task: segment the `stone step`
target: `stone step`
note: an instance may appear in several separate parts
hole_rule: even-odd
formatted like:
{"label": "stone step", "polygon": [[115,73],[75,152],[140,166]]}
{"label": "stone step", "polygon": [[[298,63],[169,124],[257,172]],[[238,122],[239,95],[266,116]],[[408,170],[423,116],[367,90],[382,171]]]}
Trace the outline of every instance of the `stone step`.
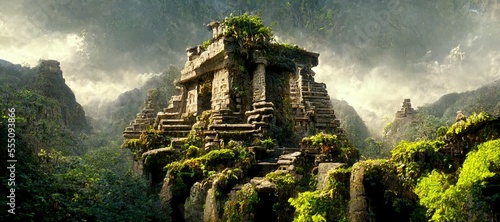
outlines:
{"label": "stone step", "polygon": [[163,119],[160,121],[161,125],[185,125],[186,121],[183,119]]}
{"label": "stone step", "polygon": [[168,131],[164,131],[164,134],[169,137],[174,138],[182,138],[187,137],[190,131],[180,130],[170,130]]}
{"label": "stone step", "polygon": [[321,114],[334,115],[335,113],[336,112],[332,109],[325,110],[321,110],[317,108],[315,110],[316,115],[317,114]]}
{"label": "stone step", "polygon": [[311,96],[303,95],[303,98],[304,100],[313,99],[317,100],[330,101],[330,97],[328,96]]}
{"label": "stone step", "polygon": [[161,128],[166,131],[171,130],[185,130],[190,131],[192,127],[192,125],[187,125],[183,124],[185,125],[161,125]]}
{"label": "stone step", "polygon": [[305,91],[307,92],[302,92],[302,96],[325,96],[329,97],[328,92],[324,92],[312,91]]}
{"label": "stone step", "polygon": [[254,129],[254,125],[250,124],[212,124],[208,126],[208,130],[219,131],[239,131],[248,130],[252,130]]}
{"label": "stone step", "polygon": [[172,137],[172,145],[174,148],[178,147],[182,147],[183,144],[187,141],[187,137]]}

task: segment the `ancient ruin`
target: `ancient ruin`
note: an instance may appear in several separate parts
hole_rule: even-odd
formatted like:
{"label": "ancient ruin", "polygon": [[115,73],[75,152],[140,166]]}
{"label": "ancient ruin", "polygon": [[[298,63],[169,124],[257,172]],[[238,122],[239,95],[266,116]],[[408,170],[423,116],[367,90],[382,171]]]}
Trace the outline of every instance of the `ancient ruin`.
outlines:
{"label": "ancient ruin", "polygon": [[410,99],[404,99],[401,110],[396,112],[396,118],[399,119],[410,117],[414,117],[416,115],[416,111],[412,108]]}
{"label": "ancient ruin", "polygon": [[155,111],[153,107],[153,102],[151,97],[152,97],[150,92],[148,92],[148,97],[144,102],[142,106],[141,111],[137,114],[135,119],[129,124],[124,131],[123,135],[124,135],[125,139],[139,138],[140,134],[149,126],[150,126],[154,123],[155,117]]}
{"label": "ancient ruin", "polygon": [[243,140],[250,141],[256,138],[277,138],[279,143],[297,147],[301,138],[319,132],[334,133],[338,131],[339,123],[335,116],[325,84],[314,81],[314,71],[310,69],[318,64],[318,53],[310,52],[297,47],[279,43],[260,44],[256,40],[251,42],[226,35],[226,23],[213,22],[208,25],[213,35],[208,46],[199,45],[186,50],[188,59],[177,83],[178,95],[171,97],[169,106],[158,112],[153,122],[150,121],[152,117],[151,109],[146,105],[137,118],[124,132],[124,138],[137,138],[148,124],[176,141],[184,141],[198,120],[208,118],[205,124],[199,124],[196,128],[198,134],[204,138],[205,148],[219,147],[224,141],[235,140]]}
{"label": "ancient ruin", "polygon": [[[126,129],[123,134],[126,140],[123,146],[133,151],[135,163],[134,170],[145,176],[153,186],[161,186],[160,199],[172,209],[172,221],[222,221],[229,214],[239,214],[237,210],[224,209],[219,206],[235,207],[244,202],[237,200],[243,191],[253,193],[260,199],[253,212],[245,216],[256,220],[267,220],[288,221],[292,219],[293,211],[286,204],[290,195],[281,195],[279,199],[275,194],[283,187],[276,181],[287,178],[296,181],[316,181],[319,190],[328,189],[328,172],[333,169],[345,169],[359,159],[359,154],[349,142],[336,117],[325,84],[316,82],[312,68],[318,65],[318,53],[310,52],[295,46],[273,42],[265,27],[256,18],[243,15],[225,19],[224,23],[212,22],[208,26],[213,35],[211,39],[203,44],[187,49],[187,61],[176,84],[177,94],[171,97],[168,106],[155,115],[151,100],[147,99],[137,117]],[[282,208],[275,210],[274,205],[280,201]],[[348,181],[345,171],[339,178]]]}

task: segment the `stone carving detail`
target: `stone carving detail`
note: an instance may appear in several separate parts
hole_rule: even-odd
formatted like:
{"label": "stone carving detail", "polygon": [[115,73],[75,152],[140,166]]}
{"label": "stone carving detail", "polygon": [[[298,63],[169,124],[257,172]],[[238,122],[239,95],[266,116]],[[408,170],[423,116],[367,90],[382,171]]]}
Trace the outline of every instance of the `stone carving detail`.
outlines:
{"label": "stone carving detail", "polygon": [[254,61],[253,61],[256,65],[256,67],[254,71],[254,75],[252,83],[253,93],[253,103],[258,102],[265,101],[266,99],[266,80],[265,82],[266,74],[265,68],[266,64],[266,60],[261,51],[257,50],[256,49],[253,53]]}

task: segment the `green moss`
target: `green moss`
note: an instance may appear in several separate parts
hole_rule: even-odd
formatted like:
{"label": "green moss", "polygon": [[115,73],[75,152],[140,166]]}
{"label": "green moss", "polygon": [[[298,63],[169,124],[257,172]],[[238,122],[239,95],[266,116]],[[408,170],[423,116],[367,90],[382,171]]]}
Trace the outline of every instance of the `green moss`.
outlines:
{"label": "green moss", "polygon": [[192,146],[189,146],[187,150],[185,152],[185,157],[188,158],[194,158],[199,156],[201,152],[199,148],[195,146],[191,145]]}
{"label": "green moss", "polygon": [[421,141],[410,143],[402,140],[391,152],[391,161],[397,169],[398,175],[406,186],[413,187],[421,176],[431,172],[434,169],[449,170],[452,163],[448,157],[439,152],[445,146],[445,142],[441,141]]}
{"label": "green moss", "polygon": [[303,49],[295,45],[291,45],[286,43],[275,43],[270,45],[266,49],[266,59],[268,62],[268,67],[274,67],[287,70],[296,73],[296,63],[303,63],[307,65],[311,64],[315,65],[317,61],[313,61],[311,56]]}
{"label": "green moss", "polygon": [[175,161],[178,161],[182,157],[180,153],[169,146],[168,148],[157,149],[149,152],[145,154],[143,154],[143,158],[144,168],[149,172],[152,174],[159,174],[163,175],[162,170],[164,166]]}
{"label": "green moss", "polygon": [[205,48],[205,51],[212,42],[212,41],[210,38],[209,40],[203,41],[202,45],[201,45],[204,50]]}
{"label": "green moss", "polygon": [[244,154],[243,150],[223,149],[218,150],[213,150],[206,154],[202,156],[195,158],[187,159],[171,163],[165,166],[163,170],[175,172],[173,174],[183,173],[181,172],[192,174],[190,173],[195,173],[191,177],[195,176],[198,178],[205,178],[214,173],[211,173],[212,171],[219,172],[225,169],[232,166],[240,166],[243,170],[250,167],[249,159],[240,157],[248,155],[248,153]]}
{"label": "green moss", "polygon": [[329,171],[327,178],[328,182],[327,189],[323,190],[300,192],[296,198],[289,198],[288,202],[295,208],[294,221],[348,221],[349,186],[351,168],[341,168]]}
{"label": "green moss", "polygon": [[326,155],[326,159],[335,162],[342,162],[350,164],[354,163],[358,160],[360,155],[358,151],[350,144],[345,135],[343,136],[339,136],[332,134],[328,134],[321,132],[309,137],[304,137],[301,142],[300,145],[302,149],[313,150],[321,154]]}

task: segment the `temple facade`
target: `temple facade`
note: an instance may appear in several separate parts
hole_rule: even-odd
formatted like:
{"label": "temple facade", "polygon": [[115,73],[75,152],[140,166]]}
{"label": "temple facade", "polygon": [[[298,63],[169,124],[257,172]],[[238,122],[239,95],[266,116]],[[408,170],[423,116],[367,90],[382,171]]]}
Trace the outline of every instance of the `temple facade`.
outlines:
{"label": "temple facade", "polygon": [[[151,127],[165,133],[175,141],[183,141],[193,129],[193,125],[202,118],[209,118],[205,124],[197,124],[197,129],[204,139],[206,149],[219,146],[223,140],[251,140],[257,138],[281,138],[289,144],[298,144],[301,138],[319,132],[335,133],[339,130],[339,122],[335,116],[325,84],[316,82],[312,68],[318,64],[319,54],[286,45],[274,43],[268,46],[244,47],[238,39],[224,35],[225,23],[212,22],[209,26],[213,34],[210,45],[187,48],[187,61],[181,73],[180,79],[176,84],[178,94],[170,98],[169,105],[156,115]],[[145,128],[141,125],[137,128],[137,123],[142,121],[135,120],[124,132],[125,138],[137,138],[137,131]],[[149,108],[146,113],[139,114],[149,116]]]}

